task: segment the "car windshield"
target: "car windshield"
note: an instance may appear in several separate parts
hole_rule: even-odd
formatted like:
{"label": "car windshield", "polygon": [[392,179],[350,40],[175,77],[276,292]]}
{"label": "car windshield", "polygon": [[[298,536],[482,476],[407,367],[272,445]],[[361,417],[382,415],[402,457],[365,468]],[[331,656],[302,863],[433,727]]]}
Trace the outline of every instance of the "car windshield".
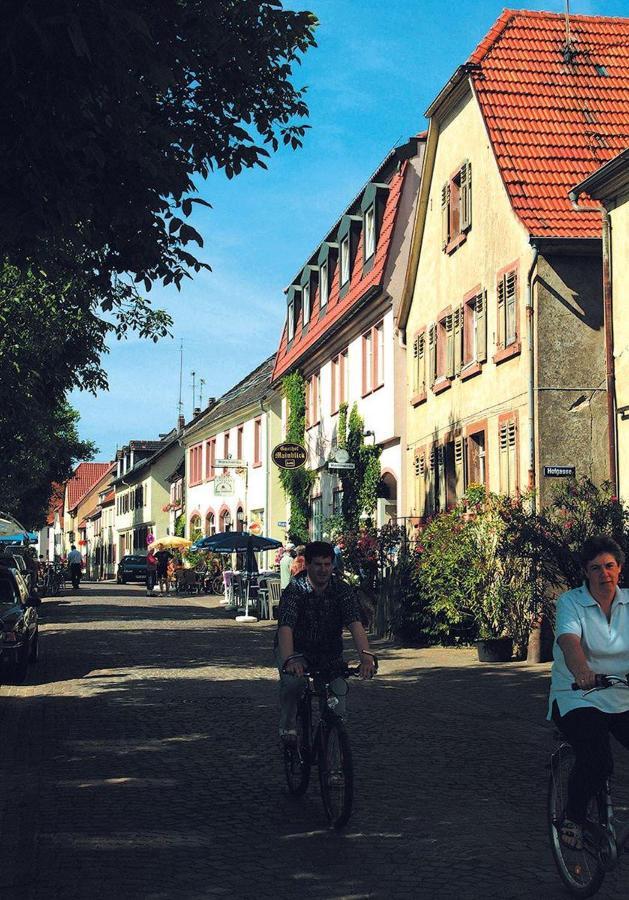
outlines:
{"label": "car windshield", "polygon": [[128,556],[123,559],[123,562],[128,563],[146,563],[146,556]]}
{"label": "car windshield", "polygon": [[18,603],[18,598],[12,582],[4,578],[0,578],[0,606],[12,606]]}

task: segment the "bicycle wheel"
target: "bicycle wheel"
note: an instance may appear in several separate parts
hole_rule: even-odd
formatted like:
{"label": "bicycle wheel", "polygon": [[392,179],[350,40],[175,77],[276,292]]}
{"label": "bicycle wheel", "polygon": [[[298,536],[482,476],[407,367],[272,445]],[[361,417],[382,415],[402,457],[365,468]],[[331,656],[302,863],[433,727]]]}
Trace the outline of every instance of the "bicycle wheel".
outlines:
{"label": "bicycle wheel", "polygon": [[339,831],[349,820],[352,811],[353,795],[353,765],[349,740],[343,725],[337,716],[329,715],[322,728],[319,749],[319,775],[321,794],[326,815],[330,826]]}
{"label": "bicycle wheel", "polygon": [[306,791],[309,783],[311,768],[311,750],[310,746],[311,724],[311,710],[309,697],[305,697],[299,704],[296,721],[297,735],[297,741],[294,747],[284,746],[284,769],[289,792],[295,796],[302,796]]}
{"label": "bicycle wheel", "polygon": [[[603,881],[605,872],[599,858],[598,851],[587,831],[587,825],[584,831],[584,849],[576,850],[565,846],[560,839],[559,827],[563,819],[567,802],[568,781],[574,762],[574,752],[568,744],[562,744],[552,757],[548,791],[548,818],[551,847],[555,863],[562,881],[574,896],[583,898],[590,897],[598,891]],[[592,798],[587,813],[588,820],[599,825],[604,821],[600,798]]]}

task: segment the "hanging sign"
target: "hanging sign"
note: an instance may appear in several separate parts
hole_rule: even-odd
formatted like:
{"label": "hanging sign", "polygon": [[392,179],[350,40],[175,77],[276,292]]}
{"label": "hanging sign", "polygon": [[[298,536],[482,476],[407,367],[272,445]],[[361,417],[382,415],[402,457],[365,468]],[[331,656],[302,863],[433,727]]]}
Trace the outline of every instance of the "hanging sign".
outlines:
{"label": "hanging sign", "polygon": [[295,443],[286,442],[278,445],[272,451],[271,457],[276,466],[283,469],[294,469],[302,467],[305,463],[307,458],[307,453],[304,447]]}
{"label": "hanging sign", "polygon": [[231,475],[215,475],[214,482],[214,492],[215,496],[234,496],[234,481]]}

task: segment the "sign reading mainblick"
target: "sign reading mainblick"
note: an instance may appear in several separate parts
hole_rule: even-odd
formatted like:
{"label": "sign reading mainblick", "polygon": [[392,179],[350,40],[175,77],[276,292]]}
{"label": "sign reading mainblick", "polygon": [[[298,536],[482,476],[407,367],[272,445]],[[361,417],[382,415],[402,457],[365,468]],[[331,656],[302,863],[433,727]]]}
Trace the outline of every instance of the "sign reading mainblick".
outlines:
{"label": "sign reading mainblick", "polygon": [[286,442],[278,445],[273,449],[271,456],[276,466],[283,469],[294,469],[302,467],[306,463],[307,454],[305,448],[299,444]]}

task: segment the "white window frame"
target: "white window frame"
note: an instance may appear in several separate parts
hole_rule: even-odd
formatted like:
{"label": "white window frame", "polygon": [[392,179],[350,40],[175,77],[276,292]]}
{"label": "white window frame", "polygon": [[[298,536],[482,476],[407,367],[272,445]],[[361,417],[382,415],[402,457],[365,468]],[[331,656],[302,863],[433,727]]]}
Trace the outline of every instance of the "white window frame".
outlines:
{"label": "white window frame", "polygon": [[328,262],[327,260],[320,266],[320,307],[322,308],[327,305],[329,297],[329,273]]}
{"label": "white window frame", "polygon": [[373,204],[365,211],[364,218],[364,230],[365,252],[365,261],[369,259],[374,255],[376,248],[375,212],[375,207]]}
{"label": "white window frame", "polygon": [[311,288],[309,282],[302,287],[302,323],[304,326],[308,324],[310,319],[311,305],[310,301],[311,299]]}
{"label": "white window frame", "polygon": [[349,282],[351,273],[350,270],[350,236],[348,233],[341,241],[339,253],[340,255],[340,286],[343,286]]}

